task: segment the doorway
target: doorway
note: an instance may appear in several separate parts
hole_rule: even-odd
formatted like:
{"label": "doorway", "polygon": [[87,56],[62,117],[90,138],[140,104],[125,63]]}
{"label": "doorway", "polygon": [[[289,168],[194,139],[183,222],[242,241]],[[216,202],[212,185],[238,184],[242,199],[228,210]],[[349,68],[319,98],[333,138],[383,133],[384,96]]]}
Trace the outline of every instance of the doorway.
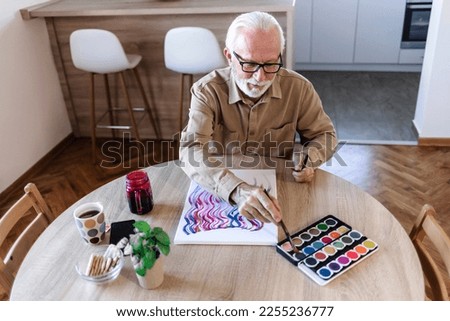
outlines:
{"label": "doorway", "polygon": [[419,89],[420,72],[364,72],[342,71],[300,71],[300,73],[310,80],[321,98],[325,110],[335,125],[339,141],[358,144],[386,144],[417,145],[417,138],[412,121],[414,119],[418,89]]}

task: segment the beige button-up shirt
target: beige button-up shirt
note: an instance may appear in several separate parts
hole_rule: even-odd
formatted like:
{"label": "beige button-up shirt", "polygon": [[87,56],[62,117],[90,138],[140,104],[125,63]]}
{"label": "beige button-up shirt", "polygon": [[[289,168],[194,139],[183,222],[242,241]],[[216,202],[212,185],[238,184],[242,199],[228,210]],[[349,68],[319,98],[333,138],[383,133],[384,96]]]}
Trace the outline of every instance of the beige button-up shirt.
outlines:
{"label": "beige button-up shirt", "polygon": [[[308,166],[317,167],[331,157],[337,144],[335,129],[329,117],[324,112],[320,98],[309,81],[298,73],[282,68],[276,75],[272,85],[262,97],[255,103],[244,96],[233,80],[231,68],[227,67],[210,73],[196,82],[191,89],[192,97],[188,124],[181,134],[180,151],[181,166],[190,178],[223,199],[228,201],[231,193],[242,181],[218,162],[214,162],[214,155],[221,155],[239,153],[246,155],[261,155],[275,157],[291,158],[294,150],[306,144],[309,158]],[[300,144],[296,144],[296,133],[300,139]]]}

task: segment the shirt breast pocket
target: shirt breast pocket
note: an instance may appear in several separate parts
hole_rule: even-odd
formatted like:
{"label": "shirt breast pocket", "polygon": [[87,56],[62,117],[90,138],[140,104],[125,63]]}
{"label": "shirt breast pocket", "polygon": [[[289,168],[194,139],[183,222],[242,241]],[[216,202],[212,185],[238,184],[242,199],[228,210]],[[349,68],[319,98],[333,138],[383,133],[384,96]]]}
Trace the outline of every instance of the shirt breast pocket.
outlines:
{"label": "shirt breast pocket", "polygon": [[265,151],[264,154],[269,155],[275,157],[289,157],[292,153],[294,145],[296,130],[295,123],[289,123],[277,128],[267,129],[265,133],[263,143]]}

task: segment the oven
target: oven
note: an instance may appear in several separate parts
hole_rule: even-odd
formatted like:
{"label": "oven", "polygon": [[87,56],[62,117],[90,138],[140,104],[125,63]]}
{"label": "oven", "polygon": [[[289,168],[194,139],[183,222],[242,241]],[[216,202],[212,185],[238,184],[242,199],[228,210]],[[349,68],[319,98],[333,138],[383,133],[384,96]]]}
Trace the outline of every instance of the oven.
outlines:
{"label": "oven", "polygon": [[401,47],[403,49],[420,49],[425,48],[426,39],[427,35],[430,17],[432,5],[432,1],[416,0],[406,0],[406,6],[402,38]]}

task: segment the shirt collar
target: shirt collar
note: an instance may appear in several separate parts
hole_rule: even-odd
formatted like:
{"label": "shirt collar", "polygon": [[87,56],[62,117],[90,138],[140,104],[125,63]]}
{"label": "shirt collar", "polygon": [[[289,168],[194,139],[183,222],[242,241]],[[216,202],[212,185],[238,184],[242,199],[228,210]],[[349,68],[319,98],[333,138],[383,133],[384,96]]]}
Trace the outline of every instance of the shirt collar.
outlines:
{"label": "shirt collar", "polygon": [[[231,71],[231,67],[229,67],[229,80],[228,84],[229,90],[229,96],[228,100],[229,104],[234,104],[240,101],[246,102],[247,100],[239,88],[234,80],[233,75]],[[280,78],[277,73],[272,84],[266,93],[261,97],[260,101],[264,101],[270,98],[276,98],[281,99],[282,95],[280,83]]]}

